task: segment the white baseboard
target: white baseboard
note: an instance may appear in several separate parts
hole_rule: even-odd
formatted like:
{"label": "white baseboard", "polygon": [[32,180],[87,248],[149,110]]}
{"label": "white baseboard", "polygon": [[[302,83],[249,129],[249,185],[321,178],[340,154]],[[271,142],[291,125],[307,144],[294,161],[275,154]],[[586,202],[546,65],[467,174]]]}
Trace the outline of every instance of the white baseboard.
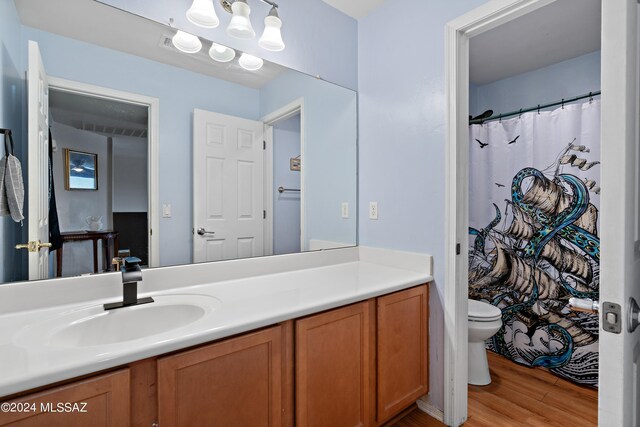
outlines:
{"label": "white baseboard", "polygon": [[444,422],[444,415],[443,411],[437,408],[427,401],[427,397],[426,395],[415,401],[419,409],[439,421]]}

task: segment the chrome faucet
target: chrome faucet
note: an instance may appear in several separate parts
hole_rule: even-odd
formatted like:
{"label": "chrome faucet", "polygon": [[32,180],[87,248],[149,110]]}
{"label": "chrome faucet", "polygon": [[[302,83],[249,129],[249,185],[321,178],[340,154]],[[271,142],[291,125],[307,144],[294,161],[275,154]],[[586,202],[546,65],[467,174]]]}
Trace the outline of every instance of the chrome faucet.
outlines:
{"label": "chrome faucet", "polygon": [[128,257],[123,260],[122,267],[123,293],[123,301],[105,304],[103,309],[108,310],[131,306],[144,304],[153,302],[154,300],[150,297],[138,299],[137,294],[137,286],[138,282],[142,281],[142,274],[140,265],[141,259],[134,257]]}

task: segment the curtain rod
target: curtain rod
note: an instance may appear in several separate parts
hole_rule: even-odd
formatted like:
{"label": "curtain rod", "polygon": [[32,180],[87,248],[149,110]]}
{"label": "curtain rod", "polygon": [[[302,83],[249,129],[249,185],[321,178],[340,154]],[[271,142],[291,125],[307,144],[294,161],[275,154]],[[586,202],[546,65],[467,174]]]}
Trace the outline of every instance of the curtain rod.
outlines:
{"label": "curtain rod", "polygon": [[596,91],[594,92],[590,92],[587,94],[571,98],[563,99],[559,101],[546,104],[539,104],[535,107],[528,108],[497,115],[494,115],[486,119],[482,119],[470,120],[468,124],[482,124],[487,121],[500,120],[503,118],[519,115],[523,113],[534,111],[539,111],[546,108],[562,105],[584,99],[588,98],[592,98],[601,94],[601,91]]}

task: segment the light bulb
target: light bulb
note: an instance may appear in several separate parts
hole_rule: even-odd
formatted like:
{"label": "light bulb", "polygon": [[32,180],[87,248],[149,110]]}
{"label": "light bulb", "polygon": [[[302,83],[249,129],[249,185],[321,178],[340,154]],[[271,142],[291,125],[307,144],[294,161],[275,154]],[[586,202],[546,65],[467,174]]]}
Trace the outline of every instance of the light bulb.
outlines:
{"label": "light bulb", "polygon": [[193,0],[191,7],[187,10],[186,15],[187,19],[194,24],[206,28],[216,28],[219,24],[219,20],[216,14],[213,4],[213,0]]}
{"label": "light bulb", "polygon": [[277,9],[273,6],[268,16],[264,18],[265,28],[263,34],[258,43],[263,48],[270,51],[282,51],[285,47],[281,34],[281,30],[282,22],[277,13]]}
{"label": "light bulb", "polygon": [[209,56],[214,60],[220,62],[228,62],[234,59],[236,55],[235,50],[222,45],[216,43],[212,43],[212,45],[209,51]]}
{"label": "light bulb", "polygon": [[202,47],[202,43],[197,36],[178,30],[176,34],[173,36],[172,41],[173,45],[179,50],[186,53],[196,53],[200,51]]}
{"label": "light bulb", "polygon": [[239,60],[240,66],[245,69],[251,71],[255,71],[260,69],[263,65],[264,61],[260,58],[243,52]]}
{"label": "light bulb", "polygon": [[249,18],[250,12],[250,8],[246,1],[247,0],[235,0],[231,6],[233,14],[232,18],[226,30],[227,34],[233,37],[244,39],[250,39],[254,37],[255,33],[253,29]]}

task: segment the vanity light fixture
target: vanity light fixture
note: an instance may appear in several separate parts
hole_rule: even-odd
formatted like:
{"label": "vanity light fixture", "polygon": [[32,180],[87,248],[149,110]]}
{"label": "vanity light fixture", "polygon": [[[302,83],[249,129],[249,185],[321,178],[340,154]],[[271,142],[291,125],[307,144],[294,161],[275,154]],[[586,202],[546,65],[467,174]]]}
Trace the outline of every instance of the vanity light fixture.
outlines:
{"label": "vanity light fixture", "polygon": [[250,39],[255,37],[255,32],[253,29],[249,16],[251,11],[249,6],[245,0],[236,0],[232,3],[231,7],[233,15],[231,20],[226,30],[228,35],[241,39]]}
{"label": "vanity light fixture", "polygon": [[220,62],[228,62],[234,59],[236,55],[235,50],[225,46],[216,43],[212,43],[212,45],[209,51],[209,56],[214,60]]}
{"label": "vanity light fixture", "polygon": [[216,14],[213,3],[213,0],[193,0],[191,7],[187,10],[186,15],[187,19],[192,23],[198,26],[206,28],[214,28],[218,27],[220,21]]}
{"label": "vanity light fixture", "polygon": [[239,65],[243,68],[249,71],[255,71],[260,69],[263,65],[264,61],[260,58],[243,52],[239,59]]}
{"label": "vanity light fixture", "polygon": [[[236,38],[245,40],[254,38],[256,34],[254,30],[250,19],[251,9],[247,0],[218,0],[225,11],[231,13],[232,17],[226,29],[228,35]],[[261,47],[270,51],[282,51],[285,47],[281,33],[282,21],[279,17],[278,12],[278,5],[270,0],[259,0],[271,6],[270,13],[264,18],[264,31],[258,42]],[[192,23],[198,26],[206,28],[216,28],[220,22],[215,10],[214,5],[215,0],[193,0],[191,6],[186,13],[187,19]]]}
{"label": "vanity light fixture", "polygon": [[263,34],[258,43],[263,48],[270,51],[282,51],[285,47],[280,31],[282,24],[277,12],[277,9],[274,5],[271,9],[268,16],[264,18],[265,28]]}
{"label": "vanity light fixture", "polygon": [[196,53],[200,51],[202,47],[202,43],[198,37],[180,30],[178,30],[176,34],[172,37],[172,42],[175,47],[179,50],[185,53]]}

